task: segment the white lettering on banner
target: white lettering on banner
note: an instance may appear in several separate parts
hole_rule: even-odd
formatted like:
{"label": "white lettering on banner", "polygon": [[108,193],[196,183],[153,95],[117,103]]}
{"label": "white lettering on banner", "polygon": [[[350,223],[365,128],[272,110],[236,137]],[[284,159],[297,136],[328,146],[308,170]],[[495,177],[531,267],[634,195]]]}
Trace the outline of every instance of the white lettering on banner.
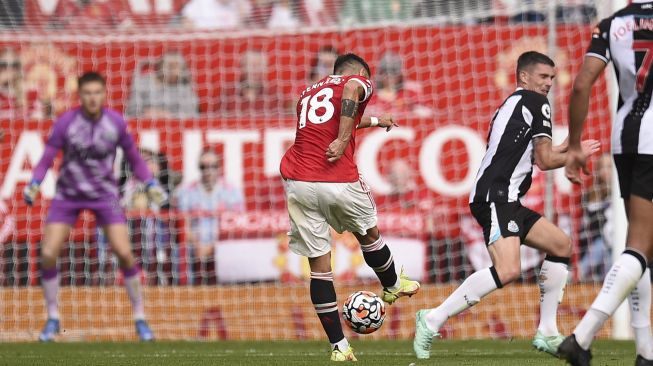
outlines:
{"label": "white lettering on banner", "polygon": [[243,145],[246,143],[257,143],[260,139],[259,131],[255,130],[208,130],[206,134],[206,140],[208,144],[215,143],[222,143],[224,146],[224,176],[227,181],[239,187],[245,187],[243,179],[244,175],[243,170],[244,163],[243,154]]}
{"label": "white lettering on banner", "polygon": [[288,213],[283,210],[278,212],[267,212],[235,213],[225,212],[220,215],[220,230],[222,234],[236,233],[267,232],[286,232],[290,226]]}
{"label": "white lettering on banner", "polygon": [[265,176],[272,177],[279,175],[279,167],[283,156],[287,148],[287,143],[293,143],[295,136],[295,129],[288,128],[286,129],[265,129],[263,141],[264,143],[264,172]]}
{"label": "white lettering on banner", "polygon": [[[444,196],[459,196],[468,194],[472,187],[475,176],[482,160],[485,148],[485,143],[475,131],[467,127],[450,125],[440,128],[430,134],[422,143],[422,148],[419,155],[419,169],[423,179],[428,188]],[[461,181],[457,182],[451,182],[446,180],[443,171],[446,167],[441,166],[441,156],[445,143],[452,140],[459,140],[464,143],[468,159],[468,164],[467,173]]]}
{"label": "white lettering on banner", "polygon": [[183,184],[188,184],[199,180],[200,175],[199,168],[199,156],[203,148],[202,130],[188,130],[183,132],[183,169],[182,180]]}
{"label": "white lettering on banner", "polygon": [[384,130],[379,129],[365,136],[358,148],[356,155],[356,161],[361,173],[375,194],[384,195],[388,194],[392,191],[392,187],[388,182],[381,174],[378,163],[379,153],[382,147],[386,145],[388,141],[394,139],[408,141],[413,141],[415,137],[415,132],[413,128],[408,127],[404,128],[394,129],[389,133]]}
{"label": "white lettering on banner", "polygon": [[52,15],[56,9],[58,4],[60,0],[37,0],[38,5],[42,12],[46,15]]}
{"label": "white lettering on banner", "polygon": [[[34,167],[42,156],[45,148],[41,133],[37,131],[23,131],[12,151],[12,155],[8,169],[3,177],[4,179],[0,192],[0,196],[5,199],[12,198],[19,183],[27,183],[31,179],[32,173],[31,169],[24,169],[25,163],[32,167]],[[41,194],[46,198],[52,198],[54,195],[54,177],[50,170],[46,175],[41,187]]]}
{"label": "white lettering on banner", "polygon": [[129,6],[134,14],[148,14],[151,10],[151,8],[149,0],[128,0],[128,2]]}
{"label": "white lettering on banner", "polygon": [[[290,226],[288,214],[285,210],[280,211],[255,211],[239,213],[228,212],[224,212],[219,215],[220,231],[221,235],[229,237],[240,234],[249,235],[253,234],[258,235],[262,232],[269,232],[273,233],[282,232],[286,232]],[[378,215],[378,226],[385,232],[399,233],[403,235],[422,235],[427,231],[425,218],[422,212],[401,213],[383,212]]]}
{"label": "white lettering on banner", "polygon": [[155,0],[155,10],[157,14],[172,14],[174,10],[173,5],[173,1],[171,0]]}
{"label": "white lettering on banner", "polygon": [[139,147],[158,153],[160,150],[160,134],[159,130],[155,129],[145,129],[143,130],[139,130],[138,133]]}
{"label": "white lettering on banner", "polygon": [[[264,177],[276,177],[279,173],[279,165],[288,143],[293,141],[294,129],[288,128],[271,128],[263,130],[262,142],[260,131],[251,129],[233,130],[213,130],[203,131],[199,129],[182,130],[182,172],[184,184],[199,180],[199,157],[204,145],[204,132],[208,144],[224,144],[224,175],[229,182],[242,188],[246,187],[244,176],[246,169],[253,169],[252,165],[246,165],[244,144],[262,144],[263,152],[262,160]],[[482,138],[476,131],[464,126],[449,125],[434,130],[419,143],[418,169],[427,188],[438,194],[446,196],[463,196],[468,194],[485,149],[485,143]],[[362,136],[356,155],[357,163],[363,175],[375,194],[383,195],[389,193],[391,189],[388,181],[381,174],[378,162],[384,147],[393,139],[414,143],[416,139],[416,130],[410,126],[387,133],[381,129]],[[3,199],[12,198],[19,184],[28,182],[31,177],[31,171],[23,166],[34,166],[42,156],[44,149],[43,132],[26,130],[22,132],[12,150],[8,169],[1,175],[3,179],[0,195]],[[452,167],[443,166],[441,156],[451,151],[443,151],[446,143],[454,140],[459,140],[464,143],[468,163],[463,164],[468,168],[465,177],[460,181],[448,181],[444,172]],[[161,130],[155,129],[137,130],[139,146],[157,151],[160,146]],[[568,194],[572,192],[572,187],[565,177],[562,169],[554,173],[557,193]],[[42,186],[42,193],[45,198],[53,198],[55,185],[54,181],[55,175],[50,169]],[[559,143],[566,134],[566,127],[553,127],[554,143]],[[122,157],[120,153],[117,157],[117,165]],[[404,156],[410,160],[415,157]],[[176,160],[180,157],[169,157]]]}

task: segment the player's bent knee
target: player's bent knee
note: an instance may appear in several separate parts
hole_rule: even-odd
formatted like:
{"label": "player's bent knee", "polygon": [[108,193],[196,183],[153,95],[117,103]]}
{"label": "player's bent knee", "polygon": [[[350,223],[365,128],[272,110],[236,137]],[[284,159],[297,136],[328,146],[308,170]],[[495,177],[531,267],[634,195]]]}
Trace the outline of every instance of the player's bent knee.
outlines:
{"label": "player's bent knee", "polygon": [[503,285],[510,283],[518,279],[521,275],[521,269],[519,265],[510,264],[506,265],[500,266],[495,266],[497,275],[498,275],[500,283]]}
{"label": "player's bent knee", "polygon": [[634,243],[628,242],[626,249],[631,249],[637,252],[642,254],[647,260],[647,263],[651,263],[653,260],[653,245],[646,245],[640,241],[634,240],[632,240],[633,242]]}
{"label": "player's bent knee", "polygon": [[558,244],[554,247],[554,251],[553,249],[550,254],[557,257],[563,257],[567,258],[571,256],[572,250],[572,243],[570,238],[566,236],[565,236],[564,240],[560,240]]}

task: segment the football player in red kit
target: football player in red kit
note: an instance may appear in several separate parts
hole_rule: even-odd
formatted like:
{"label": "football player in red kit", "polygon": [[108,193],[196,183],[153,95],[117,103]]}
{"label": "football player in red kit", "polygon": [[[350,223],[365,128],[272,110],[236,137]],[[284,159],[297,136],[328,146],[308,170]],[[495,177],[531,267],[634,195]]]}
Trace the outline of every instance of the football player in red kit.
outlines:
{"label": "football player in red kit", "polygon": [[334,74],[325,77],[302,92],[297,107],[297,126],[295,142],[283,157],[280,168],[284,183],[291,225],[290,236],[290,249],[297,254],[308,257],[311,270],[310,292],[312,303],[332,346],[331,361],[356,361],[353,351],[343,333],[341,327],[331,265],[331,243],[330,226],[338,232],[349,231],[358,239],[366,262],[376,273],[383,287],[382,299],[390,305],[400,297],[413,295],[420,289],[419,283],[396,271],[392,254],[377,229],[377,211],[369,189],[360,176],[354,158],[356,129],[371,127],[383,127],[389,131],[395,125],[391,117],[362,117],[366,106],[373,94],[369,66],[362,58],[354,54],[346,54],[338,57],[334,66]]}

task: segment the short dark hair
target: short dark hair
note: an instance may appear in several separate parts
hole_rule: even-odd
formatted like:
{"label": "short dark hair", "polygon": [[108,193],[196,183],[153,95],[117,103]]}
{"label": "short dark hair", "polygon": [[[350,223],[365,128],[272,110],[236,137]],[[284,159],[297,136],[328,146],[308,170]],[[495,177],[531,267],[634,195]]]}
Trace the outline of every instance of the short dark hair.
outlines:
{"label": "short dark hair", "polygon": [[542,53],[535,51],[527,51],[520,55],[517,61],[517,65],[516,72],[517,80],[519,80],[519,73],[526,68],[538,64],[544,64],[552,67],[556,67],[554,61],[546,55]]}
{"label": "short dark hair", "polygon": [[94,71],[89,71],[81,75],[78,79],[78,89],[81,89],[82,86],[87,83],[94,82],[98,82],[102,84],[104,86],[106,86],[106,81],[104,77],[99,73]]}
{"label": "short dark hair", "polygon": [[349,66],[358,64],[365,69],[369,76],[371,74],[369,66],[363,58],[355,54],[351,53],[346,53],[348,54],[339,55],[336,60],[334,64],[334,74],[338,74],[345,68]]}

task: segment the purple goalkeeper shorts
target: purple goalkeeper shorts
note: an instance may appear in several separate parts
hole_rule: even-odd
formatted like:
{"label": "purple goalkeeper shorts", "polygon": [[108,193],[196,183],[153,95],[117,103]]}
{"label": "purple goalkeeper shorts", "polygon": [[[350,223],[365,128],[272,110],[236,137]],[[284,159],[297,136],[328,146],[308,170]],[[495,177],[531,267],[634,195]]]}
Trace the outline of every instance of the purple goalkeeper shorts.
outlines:
{"label": "purple goalkeeper shorts", "polygon": [[46,221],[47,224],[54,223],[63,223],[71,225],[75,224],[80,213],[83,209],[93,211],[98,225],[103,226],[114,224],[126,224],[126,218],[124,213],[117,201],[73,201],[58,199],[54,199],[51,203]]}

